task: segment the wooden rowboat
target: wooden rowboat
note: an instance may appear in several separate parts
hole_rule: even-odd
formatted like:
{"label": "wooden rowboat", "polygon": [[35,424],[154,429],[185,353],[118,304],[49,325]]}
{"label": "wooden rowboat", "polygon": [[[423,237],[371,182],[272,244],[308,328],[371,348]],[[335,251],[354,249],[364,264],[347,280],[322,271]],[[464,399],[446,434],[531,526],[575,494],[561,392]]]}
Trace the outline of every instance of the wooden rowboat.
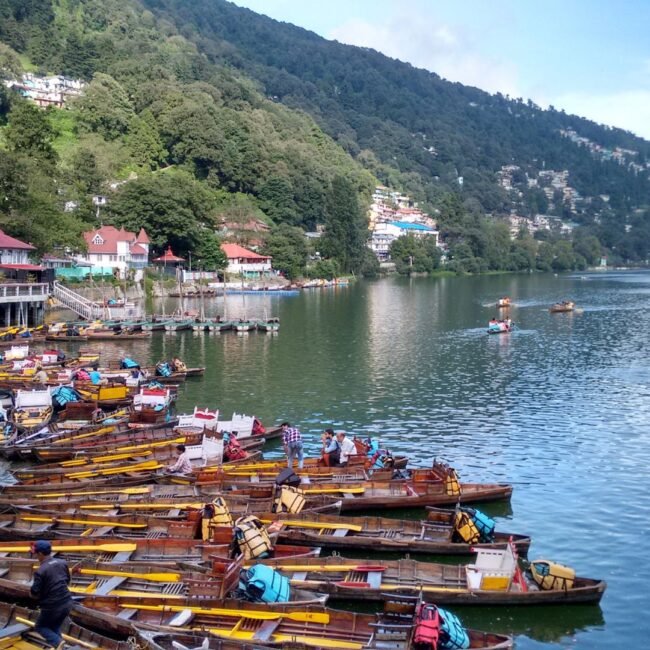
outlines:
{"label": "wooden rowboat", "polygon": [[[161,600],[170,604],[176,601],[200,597],[202,603],[207,606],[214,600],[220,600],[237,589],[242,563],[242,558],[235,560],[213,559],[210,573],[182,570],[173,566],[161,567],[128,562],[119,564],[114,563],[84,562],[73,568],[69,588],[73,595],[78,594],[103,596]],[[0,558],[0,599],[29,598],[30,587],[37,565],[30,559]],[[304,606],[324,603],[328,598],[300,588],[291,589],[291,602]]]}
{"label": "wooden rowboat", "polygon": [[162,518],[127,515],[89,513],[70,508],[67,512],[53,512],[33,510],[23,510],[13,514],[0,514],[0,541],[6,541],[83,537],[156,538],[171,538],[196,539],[199,527],[199,517],[187,520],[177,519],[166,520]]}
{"label": "wooden rowboat", "polygon": [[[178,650],[182,648],[204,648],[208,650],[248,650],[271,647],[283,650],[289,650],[297,647],[333,650],[409,650],[413,632],[414,604],[397,601],[389,601],[381,614],[367,614],[339,611],[323,607],[289,608],[283,604],[261,604],[227,600],[205,607],[195,601],[187,601],[170,606],[163,601],[116,598],[89,597],[84,599],[81,606],[71,614],[75,621],[121,635],[128,634],[135,625],[139,637],[147,650]],[[512,639],[506,636],[469,630],[470,649],[504,650],[512,647]]]}
{"label": "wooden rowboat", "polygon": [[515,549],[509,543],[504,550],[484,549],[477,551],[475,562],[466,566],[418,562],[408,559],[394,561],[384,560],[361,560],[331,557],[305,561],[296,563],[290,560],[263,561],[290,578],[292,586],[311,588],[344,600],[385,600],[392,593],[423,597],[427,601],[442,605],[454,604],[515,605],[598,603],[607,587],[605,581],[587,578],[576,578],[570,588],[542,590],[520,569]]}
{"label": "wooden rowboat", "polygon": [[[13,604],[0,602],[0,642],[5,650],[30,650],[50,647],[41,636],[31,633],[40,612]],[[128,643],[127,636],[121,641],[100,634],[90,630],[66,618],[62,625],[61,632],[67,647],[90,648],[97,650],[133,650],[132,644]]]}
{"label": "wooden rowboat", "polygon": [[[92,562],[111,564],[118,567],[132,565],[169,568],[188,567],[193,571],[209,572],[217,575],[234,563],[240,565],[232,570],[234,574],[242,568],[243,560],[241,556],[236,559],[230,558],[231,544],[217,544],[195,540],[174,538],[162,539],[123,539],[87,537],[66,538],[51,541],[54,556],[63,558],[71,565]],[[0,563],[5,558],[9,560],[25,560],[31,558],[30,545],[24,541],[0,541]],[[318,551],[310,547],[282,544],[275,544],[272,556],[279,558],[305,559],[318,556]]]}
{"label": "wooden rowboat", "polygon": [[[510,539],[514,542],[519,554],[525,558],[531,542],[531,537],[496,531],[493,542],[464,543],[457,535],[454,526],[454,511],[437,509],[429,513],[426,521],[404,520],[375,517],[347,517],[341,518],[328,515],[300,514],[296,515],[259,514],[260,519],[270,525],[270,530],[277,532],[279,540],[340,550],[396,551],[410,553],[445,554],[457,555],[474,553],[473,548],[502,548]],[[221,529],[216,529],[212,540],[222,542]]]}
{"label": "wooden rowboat", "polygon": [[556,303],[550,307],[549,311],[552,313],[558,313],[571,312],[575,310],[575,303],[572,301],[561,301],[563,302]]}

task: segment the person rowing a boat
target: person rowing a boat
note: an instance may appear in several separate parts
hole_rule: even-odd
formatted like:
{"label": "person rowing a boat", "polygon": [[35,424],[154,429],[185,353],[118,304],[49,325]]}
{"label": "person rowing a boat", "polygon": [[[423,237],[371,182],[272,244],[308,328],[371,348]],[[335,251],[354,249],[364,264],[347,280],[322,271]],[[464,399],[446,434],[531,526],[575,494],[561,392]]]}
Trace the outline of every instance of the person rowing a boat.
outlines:
{"label": "person rowing a boat", "polygon": [[184,444],[178,444],[176,448],[178,455],[178,457],[175,463],[167,467],[167,471],[177,473],[188,474],[192,473],[193,468]]}
{"label": "person rowing a boat", "polygon": [[49,541],[39,540],[32,544],[31,551],[37,558],[40,566],[35,570],[30,592],[31,596],[39,601],[40,613],[35,625],[35,630],[46,640],[48,644],[56,648],[62,641],[60,630],[63,623],[68,616],[73,606],[72,596],[68,588],[71,579],[69,570],[65,561],[51,556],[52,549]]}

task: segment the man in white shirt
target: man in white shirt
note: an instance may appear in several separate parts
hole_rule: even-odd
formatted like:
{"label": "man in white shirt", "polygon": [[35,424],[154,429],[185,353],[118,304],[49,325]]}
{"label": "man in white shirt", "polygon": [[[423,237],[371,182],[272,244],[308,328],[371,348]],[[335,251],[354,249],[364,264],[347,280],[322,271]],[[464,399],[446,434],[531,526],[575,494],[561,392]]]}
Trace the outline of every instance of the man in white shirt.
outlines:
{"label": "man in white shirt", "polygon": [[344,432],[341,431],[336,434],[337,441],[340,448],[340,456],[339,465],[343,466],[347,465],[350,456],[356,455],[357,453],[356,447],[354,443],[351,439],[347,438]]}
{"label": "man in white shirt", "polygon": [[167,471],[174,472],[185,474],[191,474],[193,468],[184,444],[179,444],[176,448],[178,454],[178,458],[174,464],[167,466]]}

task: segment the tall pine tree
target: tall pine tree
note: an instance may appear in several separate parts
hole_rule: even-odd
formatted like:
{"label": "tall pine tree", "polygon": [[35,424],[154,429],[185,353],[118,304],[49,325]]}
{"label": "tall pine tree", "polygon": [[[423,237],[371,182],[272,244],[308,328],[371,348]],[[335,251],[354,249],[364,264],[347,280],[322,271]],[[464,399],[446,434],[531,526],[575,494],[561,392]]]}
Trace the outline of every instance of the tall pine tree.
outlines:
{"label": "tall pine tree", "polygon": [[321,254],[326,257],[336,259],[344,272],[358,272],[363,262],[366,242],[368,237],[367,219],[359,204],[357,189],[349,180],[342,176],[336,176],[333,180],[326,199],[326,223],[325,232],[321,241]]}

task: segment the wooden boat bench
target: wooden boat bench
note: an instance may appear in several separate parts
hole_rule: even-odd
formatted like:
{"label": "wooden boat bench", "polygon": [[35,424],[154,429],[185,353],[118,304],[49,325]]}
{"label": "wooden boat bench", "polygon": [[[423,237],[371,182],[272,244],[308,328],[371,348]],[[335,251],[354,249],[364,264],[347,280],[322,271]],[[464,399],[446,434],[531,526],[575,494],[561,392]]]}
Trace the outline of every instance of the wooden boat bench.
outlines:
{"label": "wooden boat bench", "polygon": [[131,557],[133,551],[123,551],[116,553],[110,561],[112,563],[120,563],[127,562]]}
{"label": "wooden boat bench", "polygon": [[292,580],[299,581],[305,581],[307,577],[307,573],[308,572],[305,571],[301,572],[297,572],[292,575]]}
{"label": "wooden boat bench", "polygon": [[371,589],[380,589],[382,581],[382,572],[378,571],[370,571],[367,575],[367,583],[369,584]]}
{"label": "wooden boat bench", "polygon": [[117,617],[124,620],[128,620],[132,618],[137,612],[137,610],[135,609],[122,609],[117,615]]}
{"label": "wooden boat bench", "polygon": [[107,535],[112,532],[114,526],[105,526],[101,527],[88,529],[90,530],[89,537],[102,537]]}
{"label": "wooden boat bench", "polygon": [[96,588],[93,595],[100,596],[105,596],[118,587],[124,582],[127,578],[123,576],[114,576]]}
{"label": "wooden boat bench", "polygon": [[349,529],[341,528],[334,530],[333,535],[335,537],[343,537],[347,535],[349,531]]}
{"label": "wooden boat bench", "polygon": [[173,627],[183,627],[193,618],[193,613],[190,609],[186,609],[179,612],[168,621],[166,625]]}
{"label": "wooden boat bench", "polygon": [[281,619],[266,621],[260,626],[253,637],[253,642],[268,642],[275,631],[281,623]]}
{"label": "wooden boat bench", "polygon": [[26,624],[22,623],[15,623],[0,630],[0,639],[5,639],[11,637],[17,636],[27,631],[33,629]]}

